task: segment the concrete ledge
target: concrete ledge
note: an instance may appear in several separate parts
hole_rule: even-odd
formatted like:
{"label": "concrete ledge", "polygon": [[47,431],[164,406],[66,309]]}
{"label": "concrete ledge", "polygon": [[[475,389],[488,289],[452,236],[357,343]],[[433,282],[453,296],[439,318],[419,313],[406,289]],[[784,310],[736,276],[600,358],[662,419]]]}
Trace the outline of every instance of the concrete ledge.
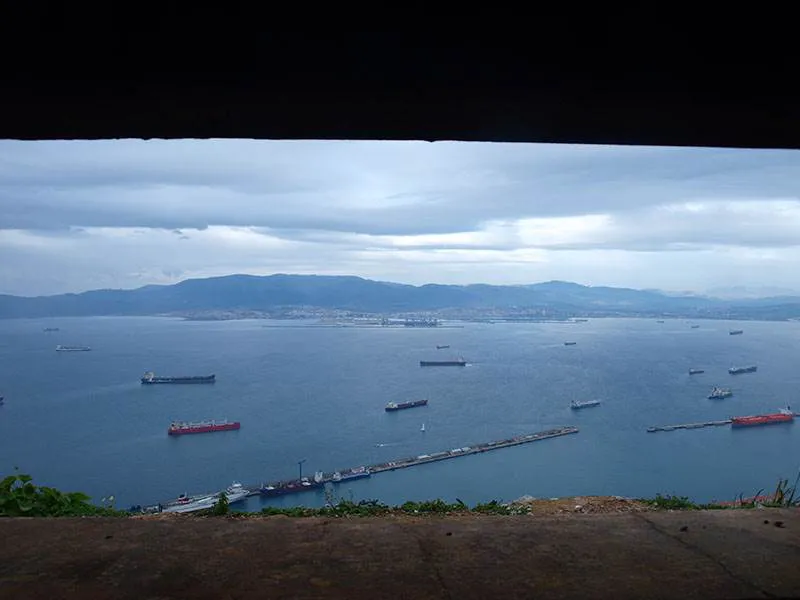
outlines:
{"label": "concrete ledge", "polygon": [[794,508],[726,511],[648,512],[591,515],[399,517],[338,519],[156,517],[133,519],[0,519],[0,598],[109,598],[122,599],[165,598],[221,599],[278,598],[452,599],[521,598],[755,598],[800,597],[800,512]]}

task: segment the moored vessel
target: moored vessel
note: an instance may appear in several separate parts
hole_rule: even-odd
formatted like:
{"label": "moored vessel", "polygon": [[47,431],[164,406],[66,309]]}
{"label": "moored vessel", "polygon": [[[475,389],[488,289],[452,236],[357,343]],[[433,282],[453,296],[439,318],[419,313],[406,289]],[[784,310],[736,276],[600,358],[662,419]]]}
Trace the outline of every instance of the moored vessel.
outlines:
{"label": "moored vessel", "polygon": [[572,400],[570,407],[571,409],[576,410],[584,408],[592,407],[600,405],[600,400],[596,400],[576,401]]}
{"label": "moored vessel", "polygon": [[454,360],[430,361],[420,361],[420,366],[424,367],[429,366],[466,366],[467,362],[462,358]]}
{"label": "moored vessel", "polygon": [[207,421],[194,423],[190,422],[172,422],[168,430],[168,435],[178,435],[224,431],[236,430],[240,429],[240,422],[236,421],[232,422],[224,421]]}
{"label": "moored vessel", "polygon": [[154,372],[146,372],[141,379],[141,384],[196,384],[215,383],[215,374],[204,376],[156,376]]}
{"label": "moored vessel", "polygon": [[332,473],[331,481],[334,483],[340,483],[357,479],[367,478],[371,476],[371,471],[362,465],[361,467],[353,468],[348,471]]}
{"label": "moored vessel", "polygon": [[731,426],[736,428],[741,427],[764,425],[772,424],[793,422],[795,415],[788,406],[784,409],[780,409],[778,413],[738,417],[731,417]]}
{"label": "moored vessel", "polygon": [[729,374],[733,375],[749,373],[756,372],[758,367],[752,364],[751,366],[741,367],[733,367],[728,369]]}
{"label": "moored vessel", "polygon": [[389,412],[427,405],[428,401],[427,399],[421,399],[419,400],[409,401],[400,403],[390,402],[386,405],[385,410],[387,412]]}
{"label": "moored vessel", "polygon": [[228,504],[233,504],[245,499],[250,493],[248,489],[243,487],[241,483],[235,482],[223,491],[216,494],[211,494],[198,497],[189,497],[184,494],[174,503],[163,508],[163,512],[184,513],[193,512],[201,510],[211,509],[219,500],[219,496],[224,493],[226,497]]}
{"label": "moored vessel", "polygon": [[287,494],[316,490],[324,487],[324,476],[322,472],[316,472],[312,481],[306,477],[286,482],[281,482],[273,484],[267,484],[263,485],[259,488],[259,492],[263,495],[269,497],[279,496]]}
{"label": "moored vessel", "polygon": [[722,399],[727,398],[732,396],[733,394],[732,390],[728,388],[721,388],[715,386],[712,390],[707,399]]}

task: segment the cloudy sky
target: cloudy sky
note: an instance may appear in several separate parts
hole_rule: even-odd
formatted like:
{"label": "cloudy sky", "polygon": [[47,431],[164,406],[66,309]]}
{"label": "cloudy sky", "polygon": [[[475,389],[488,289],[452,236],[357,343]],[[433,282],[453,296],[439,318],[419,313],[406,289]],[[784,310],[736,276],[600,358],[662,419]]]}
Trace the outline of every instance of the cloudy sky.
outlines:
{"label": "cloudy sky", "polygon": [[126,140],[66,142],[0,142],[0,293],[36,295],[104,288],[123,288],[233,273],[298,273],[347,274],[408,283],[529,283],[559,278],[589,284],[704,292],[722,287],[743,286],[800,290],[800,152],[776,151],[470,143],[207,140],[157,141]]}

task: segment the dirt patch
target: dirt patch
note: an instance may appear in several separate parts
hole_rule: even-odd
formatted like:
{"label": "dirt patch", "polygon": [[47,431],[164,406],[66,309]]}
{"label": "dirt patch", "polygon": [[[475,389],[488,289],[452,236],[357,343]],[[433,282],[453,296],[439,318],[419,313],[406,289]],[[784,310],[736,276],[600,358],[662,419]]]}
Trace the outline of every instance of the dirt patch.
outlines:
{"label": "dirt patch", "polygon": [[573,514],[606,514],[650,511],[654,508],[636,500],[615,496],[585,496],[547,499],[535,498],[527,496],[517,499],[511,503],[511,507],[518,507],[528,511],[533,516],[546,515]]}

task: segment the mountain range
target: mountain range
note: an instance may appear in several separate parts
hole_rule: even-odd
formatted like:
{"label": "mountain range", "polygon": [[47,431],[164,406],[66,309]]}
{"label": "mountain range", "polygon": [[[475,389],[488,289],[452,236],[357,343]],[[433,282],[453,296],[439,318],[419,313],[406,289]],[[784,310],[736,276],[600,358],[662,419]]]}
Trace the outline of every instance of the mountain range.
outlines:
{"label": "mountain range", "polygon": [[553,281],[528,285],[451,285],[429,284],[418,286],[371,280],[353,276],[332,276],[276,274],[268,276],[235,275],[187,280],[171,285],[150,285],[130,290],[97,290],[74,294],[33,297],[0,295],[0,318],[133,315],[194,315],[219,311],[245,311],[272,314],[291,308],[346,311],[376,314],[418,313],[477,316],[481,313],[520,315],[535,313],[557,317],[580,316],[630,316],[663,315],[689,317],[734,318],[779,320],[800,317],[800,296],[779,296],[764,298],[725,299],[695,295],[677,295],[651,290],[588,286],[562,281]]}

